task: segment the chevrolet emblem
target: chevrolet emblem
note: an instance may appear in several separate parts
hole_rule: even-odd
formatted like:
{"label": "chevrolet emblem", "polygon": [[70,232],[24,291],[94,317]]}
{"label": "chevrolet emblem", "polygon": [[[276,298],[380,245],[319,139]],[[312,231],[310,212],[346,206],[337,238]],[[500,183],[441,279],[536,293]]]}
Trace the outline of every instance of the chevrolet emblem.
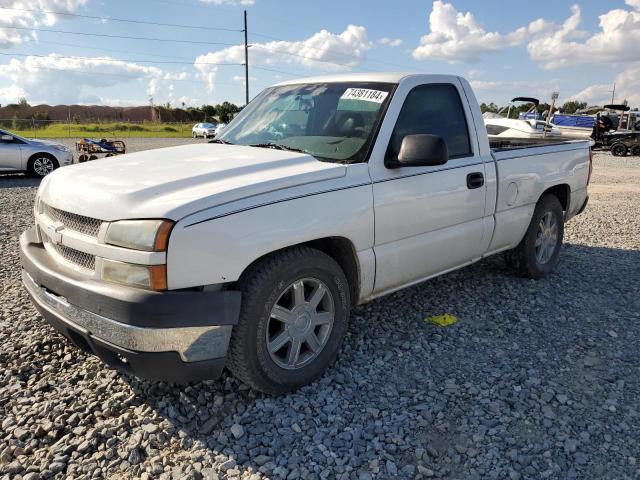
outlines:
{"label": "chevrolet emblem", "polygon": [[64,229],[64,225],[60,223],[54,223],[49,229],[49,236],[52,243],[56,245],[60,244],[62,241],[62,232]]}

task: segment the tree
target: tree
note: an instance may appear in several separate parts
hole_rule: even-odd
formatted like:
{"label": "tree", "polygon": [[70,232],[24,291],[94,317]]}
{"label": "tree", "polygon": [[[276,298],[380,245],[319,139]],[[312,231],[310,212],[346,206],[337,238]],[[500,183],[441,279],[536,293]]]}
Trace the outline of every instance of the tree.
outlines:
{"label": "tree", "polygon": [[222,104],[216,105],[215,110],[216,108],[217,115],[220,121],[224,123],[228,123],[241,109],[240,107],[225,100]]}
{"label": "tree", "polygon": [[207,121],[207,119],[211,119],[216,116],[217,112],[217,108],[211,105],[205,104],[200,107],[200,111],[202,112],[204,116],[203,121]]}
{"label": "tree", "polygon": [[577,112],[578,110],[583,109],[587,107],[587,103],[585,102],[581,102],[573,100],[565,102],[561,108],[561,110],[565,113],[569,114],[573,114]]}
{"label": "tree", "polygon": [[496,113],[499,111],[499,107],[494,103],[492,101],[489,105],[483,102],[480,106],[481,112],[484,113],[489,112]]}
{"label": "tree", "polygon": [[18,103],[19,107],[30,107],[30,106],[26,98],[25,97],[21,97]]}

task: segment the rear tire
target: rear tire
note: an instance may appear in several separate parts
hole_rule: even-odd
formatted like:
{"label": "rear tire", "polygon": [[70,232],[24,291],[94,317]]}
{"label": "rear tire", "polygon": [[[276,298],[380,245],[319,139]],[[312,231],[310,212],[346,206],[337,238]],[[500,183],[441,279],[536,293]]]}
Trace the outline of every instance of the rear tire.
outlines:
{"label": "rear tire", "polygon": [[631,155],[634,156],[640,156],[640,145],[636,145],[632,147],[631,151]]}
{"label": "rear tire", "polygon": [[522,276],[534,279],[539,279],[551,273],[558,266],[564,231],[564,220],[563,209],[556,195],[547,194],[542,197],[536,206],[532,219],[523,239],[516,248],[506,253],[507,263],[514,268]]}
{"label": "rear tire", "polygon": [[618,157],[623,157],[627,155],[628,148],[623,144],[621,143],[617,143],[612,145],[610,150],[611,150],[612,155]]}
{"label": "rear tire", "polygon": [[268,256],[249,267],[238,283],[238,288],[242,293],[242,306],[238,324],[234,327],[229,349],[227,366],[234,376],[255,389],[272,395],[291,391],[310,383],[322,375],[337,357],[347,329],[350,306],[349,287],[343,271],[331,257],[317,250],[306,247],[297,247]]}
{"label": "rear tire", "polygon": [[38,178],[43,178],[54,171],[55,169],[59,168],[59,164],[55,157],[49,154],[41,153],[32,156],[29,160],[27,166],[27,171],[29,175]]}

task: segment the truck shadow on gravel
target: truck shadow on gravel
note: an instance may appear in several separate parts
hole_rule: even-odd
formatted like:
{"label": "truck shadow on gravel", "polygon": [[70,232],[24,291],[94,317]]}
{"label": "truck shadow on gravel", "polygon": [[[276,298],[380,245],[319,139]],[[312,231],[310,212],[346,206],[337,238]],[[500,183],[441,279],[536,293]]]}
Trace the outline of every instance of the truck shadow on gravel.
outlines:
{"label": "truck shadow on gravel", "polygon": [[[508,477],[513,472],[523,477],[631,478],[635,471],[633,453],[640,450],[638,438],[632,433],[640,428],[640,414],[637,410],[640,324],[640,251],[568,244],[557,272],[539,282],[515,277],[499,256],[355,308],[339,361],[318,381],[292,394],[272,397],[252,391],[226,374],[218,381],[179,386],[143,381],[123,375],[135,395],[131,408],[149,410],[142,422],[158,426],[135,428],[150,450],[168,444],[190,451],[191,457],[180,466],[215,460],[218,472],[231,476],[250,469],[275,478],[315,478],[328,467],[332,478],[345,471],[382,478],[438,475],[449,478]],[[448,312],[458,317],[458,323],[446,329],[423,322],[424,317]]]}

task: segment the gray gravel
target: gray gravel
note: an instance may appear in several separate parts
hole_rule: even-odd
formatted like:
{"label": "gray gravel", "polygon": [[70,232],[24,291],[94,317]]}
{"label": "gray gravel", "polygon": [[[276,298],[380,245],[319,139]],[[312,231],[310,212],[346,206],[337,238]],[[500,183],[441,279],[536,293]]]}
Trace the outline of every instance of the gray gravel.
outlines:
{"label": "gray gravel", "polygon": [[[320,381],[288,396],[270,397],[249,390],[226,374],[220,381],[177,387],[124,377],[70,345],[39,318],[20,285],[17,235],[32,223],[31,208],[36,182],[21,176],[0,176],[0,293],[0,478],[251,478],[306,478],[599,479],[636,479],[640,473],[640,215],[640,160],[597,156],[588,210],[566,226],[567,243],[558,273],[538,282],[513,277],[498,257],[356,308],[340,359]],[[422,318],[446,312],[459,316],[458,324],[445,328],[424,324]]]}

